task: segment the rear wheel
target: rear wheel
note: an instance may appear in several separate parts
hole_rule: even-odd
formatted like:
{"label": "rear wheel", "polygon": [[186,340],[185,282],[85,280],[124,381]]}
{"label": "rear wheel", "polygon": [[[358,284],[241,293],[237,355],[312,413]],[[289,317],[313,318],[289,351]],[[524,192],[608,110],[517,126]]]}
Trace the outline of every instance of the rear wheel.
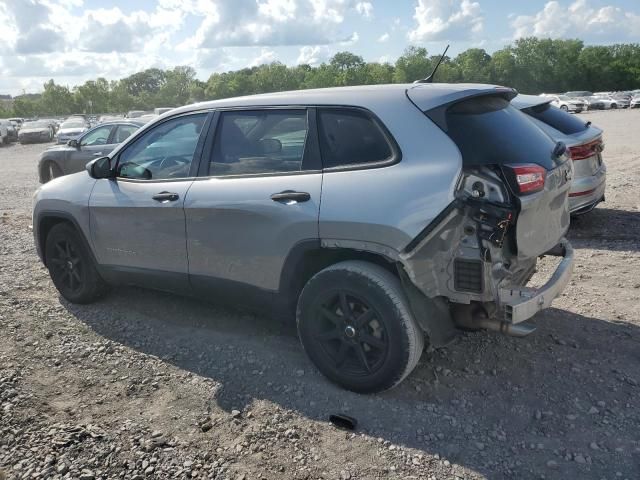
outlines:
{"label": "rear wheel", "polygon": [[564,111],[564,112],[568,112],[569,110],[569,109],[567,105],[561,105],[560,109]]}
{"label": "rear wheel", "polygon": [[398,278],[380,266],[362,261],[346,261],[331,266],[316,274],[305,286],[299,298],[297,312],[298,332],[304,348],[312,361],[321,372],[332,381],[347,389],[361,393],[370,393],[384,391],[397,385],[415,368],[424,347],[423,334],[413,317]]}
{"label": "rear wheel", "polygon": [[52,281],[62,296],[72,303],[91,303],[105,294],[108,289],[106,284],[97,272],[93,259],[82,241],[78,232],[70,225],[66,223],[61,223],[53,226],[47,236],[45,246],[45,257]]}
{"label": "rear wheel", "polygon": [[613,103],[611,106],[611,109],[616,109],[618,108],[617,104]]}

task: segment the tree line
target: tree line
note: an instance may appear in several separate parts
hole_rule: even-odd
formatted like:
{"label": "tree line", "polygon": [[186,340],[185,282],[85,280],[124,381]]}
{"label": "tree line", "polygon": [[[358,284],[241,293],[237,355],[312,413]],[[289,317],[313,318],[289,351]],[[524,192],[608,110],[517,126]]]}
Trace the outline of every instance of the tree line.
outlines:
{"label": "tree line", "polygon": [[[268,92],[338,86],[409,82],[426,77],[439,59],[439,55],[430,55],[426,48],[411,46],[393,63],[365,62],[362,57],[346,51],[335,54],[328,62],[314,67],[305,64],[292,67],[276,62],[229,72],[212,74],[206,82],[197,79],[195,70],[188,66],[178,66],[169,70],[151,68],[116,81],[99,78],[71,88],[57,84],[52,79],[45,83],[43,93],[15,97],[12,110],[0,109],[0,117],[15,116],[25,117],[66,114],[83,112],[90,113],[124,112],[134,109],[148,110],[157,107],[173,107],[199,101]],[[640,44],[618,44],[606,46],[585,46],[582,40],[559,40],[531,37],[520,39],[491,55],[481,48],[471,48],[453,58],[445,57],[436,75],[436,82],[466,82],[489,83],[514,87],[523,93],[562,92],[569,90],[614,91],[640,88]]]}

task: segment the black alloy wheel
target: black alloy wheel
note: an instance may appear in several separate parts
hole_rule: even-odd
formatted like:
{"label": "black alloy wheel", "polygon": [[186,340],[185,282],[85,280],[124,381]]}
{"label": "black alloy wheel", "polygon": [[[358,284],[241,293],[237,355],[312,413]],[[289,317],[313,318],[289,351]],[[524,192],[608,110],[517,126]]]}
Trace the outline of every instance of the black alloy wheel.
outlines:
{"label": "black alloy wheel", "polygon": [[328,361],[349,376],[361,377],[370,375],[378,371],[384,363],[389,350],[388,335],[384,324],[380,319],[378,312],[364,300],[349,292],[343,291],[335,291],[329,293],[321,302],[314,325],[315,327],[314,338],[319,342]]}

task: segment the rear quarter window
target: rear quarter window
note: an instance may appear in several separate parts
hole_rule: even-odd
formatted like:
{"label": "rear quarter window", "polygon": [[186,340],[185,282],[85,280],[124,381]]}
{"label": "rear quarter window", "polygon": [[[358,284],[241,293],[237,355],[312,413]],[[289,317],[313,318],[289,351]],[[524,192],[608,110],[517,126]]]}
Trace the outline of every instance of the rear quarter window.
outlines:
{"label": "rear quarter window", "polygon": [[568,113],[548,103],[527,108],[522,110],[526,114],[543,122],[555,129],[567,135],[571,135],[585,131],[588,127],[583,121]]}
{"label": "rear quarter window", "polygon": [[[556,143],[524,114],[510,104],[509,100],[499,96],[484,96],[465,100],[446,108],[444,129],[461,151],[464,165],[471,166],[528,163],[536,163],[550,170],[556,167],[552,153]],[[426,112],[435,121],[433,114],[438,112]]]}
{"label": "rear quarter window", "polygon": [[324,168],[328,168],[361,165],[375,164],[394,160],[394,151],[385,133],[376,120],[361,110],[342,108],[319,109],[319,133],[321,154]]}

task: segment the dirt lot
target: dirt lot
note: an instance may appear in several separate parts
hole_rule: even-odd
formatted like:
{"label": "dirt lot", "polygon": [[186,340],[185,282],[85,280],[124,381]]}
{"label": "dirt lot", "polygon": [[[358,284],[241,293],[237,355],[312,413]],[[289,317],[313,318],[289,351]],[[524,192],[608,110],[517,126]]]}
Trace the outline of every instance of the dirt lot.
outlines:
{"label": "dirt lot", "polygon": [[[97,478],[354,479],[389,478],[640,479],[640,110],[601,112],[583,116],[605,129],[608,180],[607,201],[589,215],[574,222],[570,236],[578,254],[572,285],[550,310],[536,316],[537,332],[521,340],[484,332],[463,334],[447,349],[426,352],[414,373],[398,388],[382,395],[362,396],[339,390],[318,374],[303,353],[291,325],[189,299],[137,289],[121,289],[91,307],[71,305],[60,298],[35,254],[29,225],[32,193],[37,187],[35,164],[43,145],[0,147],[0,419],[0,478]],[[327,423],[328,414],[344,411],[360,420],[355,434],[338,430]]]}

